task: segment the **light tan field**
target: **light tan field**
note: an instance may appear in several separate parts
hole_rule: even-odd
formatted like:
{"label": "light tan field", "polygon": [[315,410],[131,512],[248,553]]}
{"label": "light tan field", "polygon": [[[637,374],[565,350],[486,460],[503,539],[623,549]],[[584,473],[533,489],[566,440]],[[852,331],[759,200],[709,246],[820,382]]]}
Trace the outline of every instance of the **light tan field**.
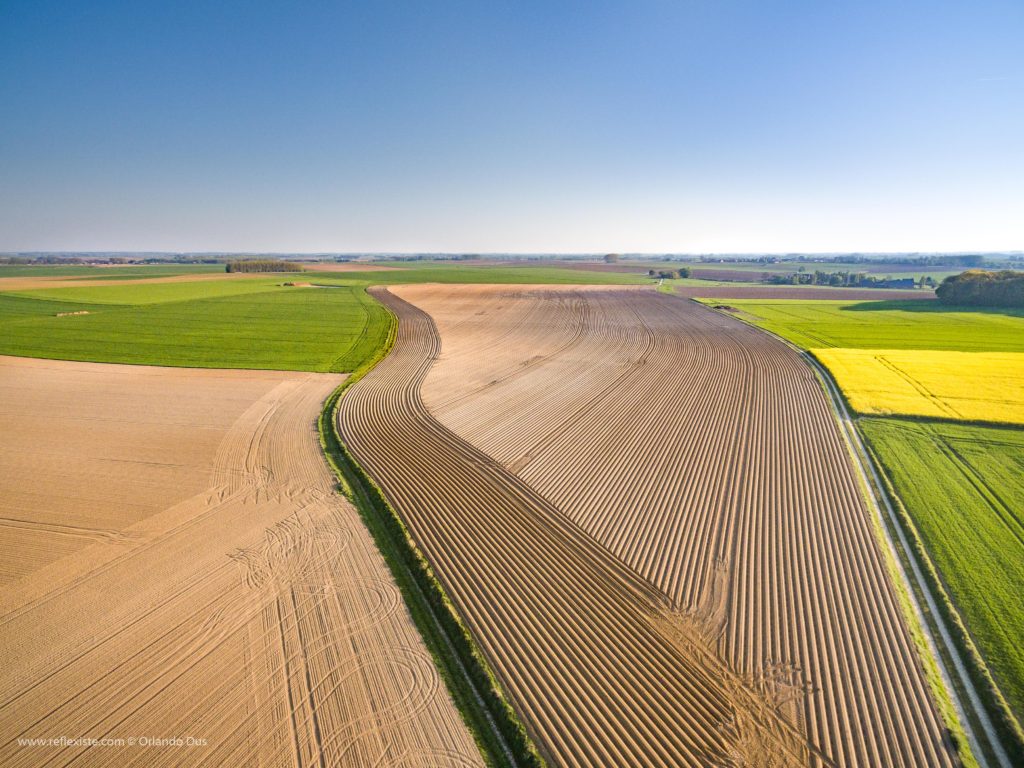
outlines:
{"label": "light tan field", "polygon": [[[179,766],[477,766],[482,761],[405,609],[399,592],[356,511],[337,494],[320,450],[315,424],[322,402],[343,377],[323,374],[197,370],[72,363],[0,357],[0,650],[0,766]],[[18,739],[124,739],[122,744],[87,747],[81,743],[19,744]],[[129,739],[181,739],[181,744],[146,745]]]}
{"label": "light tan field", "polygon": [[516,286],[402,286],[376,292],[400,318],[397,342],[391,354],[343,398],[338,420],[345,439],[410,525],[546,758],[566,766],[948,766],[956,764],[906,626],[848,456],[825,395],[799,355],[771,337],[684,299],[646,290],[552,288]]}

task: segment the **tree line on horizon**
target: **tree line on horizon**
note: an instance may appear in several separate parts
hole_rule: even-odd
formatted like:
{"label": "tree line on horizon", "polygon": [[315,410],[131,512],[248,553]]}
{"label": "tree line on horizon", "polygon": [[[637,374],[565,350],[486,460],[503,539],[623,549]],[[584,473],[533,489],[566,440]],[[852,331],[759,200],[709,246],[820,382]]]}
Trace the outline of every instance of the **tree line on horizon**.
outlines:
{"label": "tree line on horizon", "polygon": [[934,287],[935,281],[929,276],[921,276],[919,281],[911,276],[903,277],[877,276],[864,272],[845,271],[830,272],[819,270],[809,272],[801,270],[793,273],[781,273],[777,274],[763,273],[762,280],[770,284],[787,285],[812,285],[836,287],[877,288],[895,288]]}
{"label": "tree line on horizon", "polygon": [[297,263],[283,260],[260,259],[252,260],[235,260],[226,262],[226,273],[261,273],[284,272],[300,272],[304,269],[302,265]]}
{"label": "tree line on horizon", "polygon": [[1009,270],[996,271],[968,270],[957,275],[947,277],[935,291],[939,300],[948,305],[1024,308],[1024,272]]}

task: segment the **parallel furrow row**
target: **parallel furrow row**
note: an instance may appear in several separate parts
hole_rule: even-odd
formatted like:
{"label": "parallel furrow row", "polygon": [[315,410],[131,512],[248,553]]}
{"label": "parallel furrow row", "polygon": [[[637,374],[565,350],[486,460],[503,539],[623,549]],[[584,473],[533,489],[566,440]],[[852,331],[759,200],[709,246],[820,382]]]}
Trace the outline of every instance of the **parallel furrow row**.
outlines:
{"label": "parallel furrow row", "polygon": [[[955,762],[890,583],[846,450],[824,395],[804,361],[776,340],[691,302],[649,291],[409,286],[392,290],[430,315],[389,294],[382,295],[401,318],[400,342],[390,359],[348,396],[341,424],[346,437],[405,517],[445,581],[544,744],[566,765],[650,761],[652,752],[672,763],[742,748],[749,734],[736,738],[726,725],[738,700],[722,677],[732,674],[773,713],[773,739],[791,723],[807,739],[799,750],[783,738],[779,748],[813,765],[949,765]],[[669,613],[698,633],[722,665],[682,652],[698,673],[674,669],[665,681],[650,651],[623,645],[623,628],[645,626],[670,637],[656,617]],[[666,735],[680,728],[652,720],[640,700],[658,692],[685,722],[687,752],[661,752]],[[636,692],[617,689],[617,674],[602,682],[593,659],[636,670]],[[695,709],[685,690],[695,674],[722,697],[712,709]],[[614,730],[584,734],[582,742],[556,742],[582,723]],[[626,752],[590,752],[603,740],[633,743]],[[597,616],[616,625],[614,647],[608,649],[607,630],[595,633]],[[641,742],[647,729],[659,736],[655,746]],[[637,577],[661,594],[653,598]],[[594,690],[591,702],[574,700]]]}

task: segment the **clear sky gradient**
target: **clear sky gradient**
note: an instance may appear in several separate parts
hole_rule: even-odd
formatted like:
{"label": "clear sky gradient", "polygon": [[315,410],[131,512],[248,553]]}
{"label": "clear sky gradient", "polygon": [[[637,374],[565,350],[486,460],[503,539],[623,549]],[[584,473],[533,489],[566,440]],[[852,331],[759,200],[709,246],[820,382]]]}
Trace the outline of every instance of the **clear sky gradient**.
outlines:
{"label": "clear sky gradient", "polygon": [[376,1],[362,2],[0,2],[0,250],[515,251],[735,252],[1024,249],[1024,1],[907,2],[728,2],[600,2]]}

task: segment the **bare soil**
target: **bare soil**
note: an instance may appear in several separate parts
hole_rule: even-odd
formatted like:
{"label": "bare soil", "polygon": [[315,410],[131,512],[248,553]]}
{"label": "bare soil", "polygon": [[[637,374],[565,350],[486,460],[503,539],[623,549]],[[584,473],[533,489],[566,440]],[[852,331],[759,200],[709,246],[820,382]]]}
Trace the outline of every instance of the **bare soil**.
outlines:
{"label": "bare soil", "polygon": [[[315,425],[322,404],[342,375],[156,368],[0,358],[0,550],[4,554],[0,591],[0,765],[9,766],[345,765],[478,766],[483,763],[405,609],[399,592],[356,511],[334,489],[334,480],[322,457]],[[88,747],[78,743],[20,746],[17,738],[124,739],[115,746]],[[130,738],[182,739],[182,745],[146,746]]]}
{"label": "bare soil", "polygon": [[403,286],[375,292],[400,318],[398,337],[393,353],[343,399],[339,422],[343,435],[411,527],[545,755],[557,765],[949,766],[955,763],[889,579],[848,455],[824,394],[809,368],[793,351],[773,338],[692,302],[649,290],[473,286]]}

